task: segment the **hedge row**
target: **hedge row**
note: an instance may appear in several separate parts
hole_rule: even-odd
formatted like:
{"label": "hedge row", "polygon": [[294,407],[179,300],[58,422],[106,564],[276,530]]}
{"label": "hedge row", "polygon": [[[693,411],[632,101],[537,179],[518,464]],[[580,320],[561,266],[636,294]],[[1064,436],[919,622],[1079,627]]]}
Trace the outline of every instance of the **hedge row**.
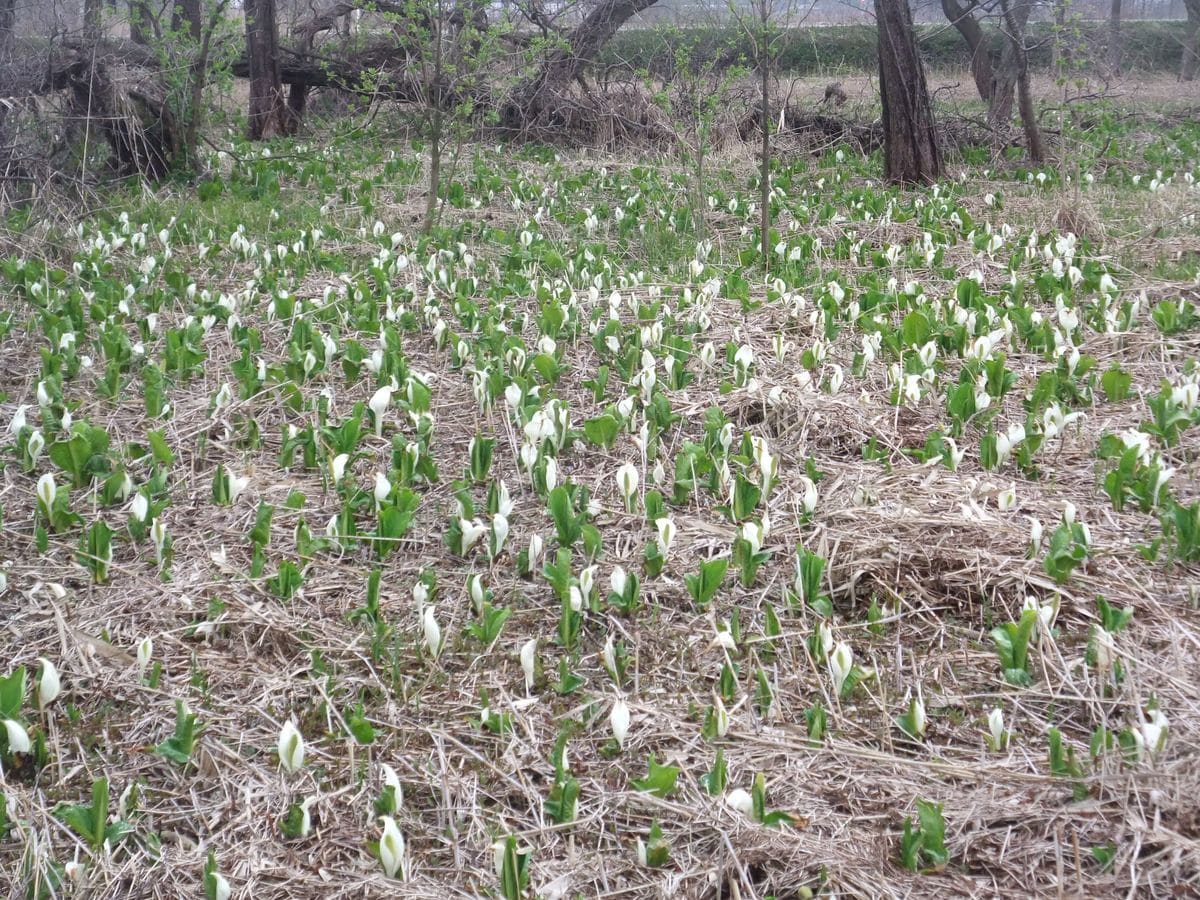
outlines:
{"label": "hedge row", "polygon": [[[675,27],[657,26],[623,29],[607,44],[598,62],[605,66],[620,66],[664,76],[673,70],[678,49],[686,47],[692,66],[716,59],[727,65],[751,59],[752,47],[744,35],[732,26]],[[869,25],[846,25],[795,29],[783,43],[780,58],[780,71],[801,75],[875,70],[877,64],[876,29]],[[1181,63],[1185,24],[1181,21],[1140,21],[1123,23],[1123,63],[1126,68],[1143,71],[1177,71]],[[967,68],[970,59],[966,44],[949,24],[916,26],[926,64],[935,69]],[[1088,22],[1072,27],[1064,34],[1063,43],[1081,49],[1078,55],[1085,67],[1092,61],[1103,63],[1108,26],[1103,22]],[[1037,22],[1030,27],[1030,66],[1044,69],[1050,64],[1053,24]],[[998,28],[984,28],[997,53],[1005,40]]]}

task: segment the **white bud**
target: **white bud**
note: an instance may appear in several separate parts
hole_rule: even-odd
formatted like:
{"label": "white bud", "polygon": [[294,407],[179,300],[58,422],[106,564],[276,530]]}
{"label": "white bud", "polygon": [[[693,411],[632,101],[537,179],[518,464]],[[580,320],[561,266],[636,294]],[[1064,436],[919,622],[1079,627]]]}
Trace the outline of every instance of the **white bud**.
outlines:
{"label": "white bud", "polygon": [[619,490],[627,506],[637,489],[639,480],[638,471],[631,463],[626,463],[618,468],[616,477]]}
{"label": "white bud", "polygon": [[391,386],[383,386],[374,393],[369,402],[369,406],[374,416],[376,436],[380,436],[382,432],[383,420],[384,415],[389,406],[393,389]]}
{"label": "white bud", "polygon": [[377,472],[375,476],[374,488],[373,491],[375,500],[378,507],[387,501],[391,494],[392,489],[392,485],[386,475],[381,472]]}
{"label": "white bud", "polygon": [[145,674],[153,655],[154,646],[153,639],[147,636],[138,643],[136,650],[136,656],[139,673],[139,678],[144,678]]}
{"label": "white bud", "polygon": [[281,767],[289,774],[296,772],[303,766],[305,755],[305,744],[302,736],[293,722],[289,719],[283,724],[278,740],[278,751]]}
{"label": "white bud", "polygon": [[521,648],[519,657],[524,676],[527,693],[532,689],[535,679],[537,656],[537,639],[533,638],[526,642]]}
{"label": "white bud", "polygon": [[7,718],[4,722],[9,750],[9,754],[18,753],[29,754],[33,748],[27,732],[19,722]]}
{"label": "white bud", "polygon": [[387,877],[392,878],[399,872],[403,881],[406,877],[405,847],[405,841],[393,818],[389,816],[383,816],[383,833],[379,842],[379,852],[381,864]]}
{"label": "white bud", "polygon": [[38,706],[43,709],[55,700],[61,692],[61,683],[59,674],[52,662],[44,657],[40,657],[41,669],[37,684],[37,694]]}
{"label": "white bud", "polygon": [[843,642],[837,644],[827,660],[836,693],[840,693],[844,684],[854,665],[854,657],[852,649],[847,643]]}
{"label": "white bud", "polygon": [[131,502],[129,509],[131,514],[136,521],[144,523],[149,513],[149,502],[145,494],[139,492]]}
{"label": "white bud", "polygon": [[435,606],[429,605],[424,608],[422,619],[425,644],[430,654],[436,659],[442,647],[442,639],[441,630],[434,614]]}
{"label": "white bud", "polygon": [[42,503],[47,514],[52,510],[57,494],[57,486],[54,477],[52,473],[47,472],[39,478],[36,487],[37,497]]}
{"label": "white bud", "polygon": [[613,705],[610,717],[610,725],[615,739],[619,747],[623,749],[631,720],[631,714],[628,706],[622,698],[618,698]]}
{"label": "white bud", "polygon": [[750,793],[740,788],[732,790],[726,797],[725,800],[728,806],[748,817],[753,815],[754,803]]}
{"label": "white bud", "polygon": [[987,718],[990,735],[992,739],[993,748],[997,751],[1003,749],[1004,741],[1004,717],[1003,710],[999,707],[995,707],[989,713]]}

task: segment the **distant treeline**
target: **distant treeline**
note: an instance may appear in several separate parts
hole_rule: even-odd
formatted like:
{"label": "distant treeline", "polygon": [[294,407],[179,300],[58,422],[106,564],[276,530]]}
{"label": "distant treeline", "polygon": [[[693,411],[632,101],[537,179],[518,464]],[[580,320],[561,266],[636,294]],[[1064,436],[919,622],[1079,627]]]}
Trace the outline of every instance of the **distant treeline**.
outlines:
{"label": "distant treeline", "polygon": [[[679,50],[684,50],[693,68],[715,60],[723,68],[752,60],[753,46],[734,26],[720,24],[711,26],[679,27],[662,25],[621,29],[601,52],[598,62],[604,67],[615,66],[667,77],[674,71]],[[798,75],[875,70],[877,66],[876,29],[869,25],[847,25],[798,28],[782,45],[778,70]],[[1122,24],[1123,69],[1146,71],[1179,71],[1186,26],[1184,21],[1128,21]],[[956,30],[948,24],[916,26],[926,64],[934,69],[968,68],[970,58],[967,46]],[[1108,34],[1107,22],[1090,21],[1066,27],[1062,41],[1068,55],[1080,59],[1084,67],[1103,64]],[[1031,23],[1028,37],[1030,66],[1045,69],[1051,64],[1053,23]],[[1006,40],[998,28],[985,25],[985,31],[998,54]]]}

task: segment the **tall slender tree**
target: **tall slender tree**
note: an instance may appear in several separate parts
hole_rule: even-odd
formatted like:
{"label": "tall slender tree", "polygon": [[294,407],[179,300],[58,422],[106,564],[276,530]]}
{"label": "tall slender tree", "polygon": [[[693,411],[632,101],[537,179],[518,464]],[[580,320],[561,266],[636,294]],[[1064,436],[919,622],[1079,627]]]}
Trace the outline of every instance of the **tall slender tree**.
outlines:
{"label": "tall slender tree", "polygon": [[884,166],[886,179],[894,183],[909,184],[931,182],[942,175],[942,160],[926,81],[914,34],[911,12],[907,0],[874,0],[878,34],[879,75],[884,137]]}
{"label": "tall slender tree", "polygon": [[1038,163],[1045,159],[1046,152],[1036,114],[1029,77],[1028,56],[1025,41],[1025,26],[1034,0],[1018,0],[1018,6],[1015,11],[1007,0],[1000,0],[1000,6],[1013,59],[1016,77],[1016,89],[1021,120],[1025,133],[1028,152],[1031,160]]}
{"label": "tall slender tree", "polygon": [[1107,65],[1112,74],[1116,74],[1120,72],[1122,57],[1122,41],[1121,30],[1122,0],[1111,0],[1109,20],[1109,31],[1107,53]]}
{"label": "tall slender tree", "polygon": [[275,0],[244,0],[250,91],[248,116],[249,124],[249,136],[251,140],[262,140],[292,133],[295,120],[285,100],[282,84],[278,48],[278,36]]}
{"label": "tall slender tree", "polygon": [[0,64],[8,61],[11,54],[15,28],[16,0],[0,0]]}
{"label": "tall slender tree", "polygon": [[[0,0],[0,67],[5,66],[10,60],[15,28],[16,0]],[[0,103],[0,154],[6,154],[6,149],[9,142],[7,119],[8,107]]]}

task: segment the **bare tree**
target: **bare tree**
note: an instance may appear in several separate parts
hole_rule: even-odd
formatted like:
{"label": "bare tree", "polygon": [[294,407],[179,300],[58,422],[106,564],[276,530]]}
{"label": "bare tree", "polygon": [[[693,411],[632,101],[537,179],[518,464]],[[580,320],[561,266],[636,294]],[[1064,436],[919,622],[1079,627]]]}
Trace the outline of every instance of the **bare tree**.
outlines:
{"label": "bare tree", "polygon": [[657,0],[600,0],[569,35],[548,53],[539,68],[513,90],[505,106],[503,121],[509,129],[522,130],[544,115],[552,105],[555,94],[569,86],[588,63],[592,61],[600,50],[630,18],[653,5]]}
{"label": "bare tree", "polygon": [[1200,67],[1200,0],[1184,0],[1187,17],[1186,34],[1183,49],[1183,54],[1180,73],[1180,80],[1186,82],[1194,80]]}
{"label": "bare tree", "polygon": [[11,54],[15,28],[16,0],[0,0],[0,64],[8,63]]}
{"label": "bare tree", "polygon": [[249,109],[249,137],[253,140],[262,140],[293,133],[295,120],[284,98],[280,68],[275,0],[244,0],[250,86]]}
{"label": "bare tree", "polygon": [[884,160],[885,178],[893,183],[913,184],[933,181],[942,174],[942,160],[925,76],[916,44],[911,13],[907,0],[874,0],[878,37],[879,75],[884,137]]}
{"label": "bare tree", "polygon": [[[10,63],[15,26],[16,0],[0,0],[0,68]],[[4,103],[0,103],[0,155],[7,156],[7,146],[9,142],[7,123],[8,108]]]}
{"label": "bare tree", "polygon": [[1036,163],[1042,162],[1046,155],[1033,101],[1028,70],[1028,56],[1025,44],[1025,28],[1033,0],[1024,0],[1018,8],[1024,14],[1022,19],[1010,6],[1008,0],[999,0],[1014,62],[1019,109],[1026,138],[1028,152],[1031,160]]}
{"label": "bare tree", "polygon": [[962,5],[956,0],[941,0],[943,10],[948,19],[967,43],[971,54],[971,70],[980,98],[986,102],[991,102],[993,87],[993,63],[991,51],[979,20],[974,13],[978,5],[977,0],[969,0],[966,6]]}
{"label": "bare tree", "polygon": [[1021,62],[1019,56],[1019,48],[1025,47],[1025,30],[1030,20],[1030,12],[1033,7],[1033,0],[1020,0],[1008,15],[1001,10],[1000,29],[1006,40],[991,83],[991,101],[988,105],[988,123],[1002,138],[1013,118],[1013,101],[1016,96],[1016,84],[1020,75]]}
{"label": "bare tree", "polygon": [[1107,53],[1107,65],[1112,74],[1116,75],[1120,71],[1122,55],[1121,30],[1122,0],[1111,0],[1109,20],[1109,31]]}

